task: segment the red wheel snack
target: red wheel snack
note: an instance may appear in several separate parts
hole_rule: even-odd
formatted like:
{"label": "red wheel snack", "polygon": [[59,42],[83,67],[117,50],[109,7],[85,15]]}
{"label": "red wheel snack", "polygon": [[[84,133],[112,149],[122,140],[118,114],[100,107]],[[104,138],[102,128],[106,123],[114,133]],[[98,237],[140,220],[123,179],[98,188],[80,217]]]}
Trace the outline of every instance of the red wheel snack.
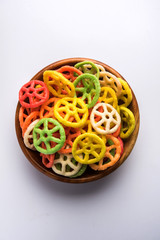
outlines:
{"label": "red wheel snack", "polygon": [[71,81],[72,83],[80,74],[81,76],[82,72],[76,68],[71,66],[66,66],[68,65],[64,66],[60,68],[57,70],[55,71],[62,73],[64,77]]}
{"label": "red wheel snack", "polygon": [[119,136],[118,139],[120,141],[121,151],[120,155],[122,155],[124,151],[124,145],[122,140]]}
{"label": "red wheel snack", "polygon": [[[108,142],[108,140],[110,140],[114,143],[113,144],[109,146],[106,146],[106,152],[104,158],[102,159],[97,163],[91,164],[90,166],[93,170],[97,170],[99,171],[107,169],[107,168],[112,166],[118,161],[120,157],[121,151],[120,141],[118,139],[111,135],[107,135],[106,137]],[[111,152],[114,148],[115,150],[115,155],[113,156]]]}
{"label": "red wheel snack", "polygon": [[[44,102],[48,100],[49,96],[49,92],[44,82],[37,80],[33,80],[31,81],[30,81],[24,85],[22,87],[19,92],[19,100],[22,106],[26,108],[34,108],[38,107],[44,103]],[[38,87],[36,86],[39,85]]]}
{"label": "red wheel snack", "polygon": [[67,134],[66,135],[66,140],[63,146],[58,152],[64,154],[72,153],[72,148],[74,140],[81,134],[80,130],[77,128],[70,128]]}
{"label": "red wheel snack", "polygon": [[50,168],[52,167],[54,162],[55,154],[47,154],[49,155],[40,153],[40,155],[42,158],[42,162],[45,167]]}
{"label": "red wheel snack", "polygon": [[[42,162],[44,166],[48,168],[52,168],[54,162],[55,156],[55,154],[46,154],[40,153],[40,155],[42,158]],[[42,141],[42,146],[45,150],[46,148],[46,147],[44,143]],[[52,142],[51,144],[53,148],[56,144]]]}
{"label": "red wheel snack", "polygon": [[41,106],[40,111],[40,119],[45,118],[55,118],[54,115],[53,110],[55,103],[60,99],[58,98],[52,97],[54,98],[51,98]]}
{"label": "red wheel snack", "polygon": [[29,115],[25,120],[23,125],[22,128],[22,135],[24,138],[24,134],[30,124],[37,119],[39,119],[39,111],[35,111],[30,114]]}

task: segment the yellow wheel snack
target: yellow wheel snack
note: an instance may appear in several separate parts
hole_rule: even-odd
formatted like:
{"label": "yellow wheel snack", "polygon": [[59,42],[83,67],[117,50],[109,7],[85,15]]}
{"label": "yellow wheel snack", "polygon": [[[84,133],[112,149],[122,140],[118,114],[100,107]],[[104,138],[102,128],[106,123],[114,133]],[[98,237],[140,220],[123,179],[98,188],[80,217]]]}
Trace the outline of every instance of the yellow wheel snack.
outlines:
{"label": "yellow wheel snack", "polygon": [[128,85],[126,81],[125,81],[120,78],[118,78],[121,83],[122,87],[122,89],[121,94],[118,99],[118,104],[119,106],[128,107],[132,100],[132,94],[131,90]]}
{"label": "yellow wheel snack", "polygon": [[73,84],[60,73],[56,71],[50,70],[43,72],[43,79],[45,83],[46,84],[48,89],[53,95],[54,96],[61,98],[66,97],[73,97],[75,93],[75,88]]}
{"label": "yellow wheel snack", "polygon": [[67,97],[57,101],[54,107],[54,115],[60,123],[62,123],[64,126],[76,128],[82,127],[85,123],[88,117],[88,110],[87,106],[82,99],[78,98],[71,98]]}
{"label": "yellow wheel snack", "polygon": [[135,127],[135,119],[133,114],[128,108],[124,107],[120,107],[121,124],[122,128],[121,126],[120,137],[123,139],[128,138],[132,133]]}
{"label": "yellow wheel snack", "polygon": [[108,87],[102,87],[100,93],[99,101],[102,102],[104,102],[110,104],[116,109],[117,107],[117,97],[115,92],[112,88]]}
{"label": "yellow wheel snack", "polygon": [[106,147],[104,141],[99,137],[95,134],[89,133],[84,133],[76,138],[73,144],[72,149],[72,153],[75,160],[83,164],[91,164],[100,161],[104,156],[106,151]]}

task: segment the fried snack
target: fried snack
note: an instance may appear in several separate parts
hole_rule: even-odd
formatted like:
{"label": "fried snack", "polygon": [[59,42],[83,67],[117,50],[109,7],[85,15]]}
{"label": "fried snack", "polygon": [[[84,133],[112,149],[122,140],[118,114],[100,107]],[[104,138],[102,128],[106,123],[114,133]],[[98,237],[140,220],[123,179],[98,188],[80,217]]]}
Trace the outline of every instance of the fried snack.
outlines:
{"label": "fried snack", "polygon": [[34,126],[38,123],[39,119],[38,119],[34,121],[29,125],[24,134],[24,143],[26,147],[32,150],[36,150],[33,143],[33,130]]}
{"label": "fried snack", "polygon": [[[120,141],[118,139],[111,135],[107,135],[106,137],[108,142],[110,139],[113,143],[112,145],[106,146],[106,150],[104,158],[103,158],[96,164],[91,164],[90,166],[93,170],[97,170],[99,171],[107,169],[107,168],[112,166],[118,161],[120,157],[121,151]],[[114,155],[112,152],[111,152],[114,148],[115,153]]]}
{"label": "fried snack", "polygon": [[64,77],[72,82],[74,82],[76,78],[82,74],[82,72],[76,68],[71,66],[69,66],[65,65],[67,66],[62,66],[62,67],[56,70],[56,71],[61,73],[61,75],[62,73]]}
{"label": "fried snack", "polygon": [[[41,106],[44,102],[48,100],[49,96],[49,92],[44,82],[37,80],[33,80],[23,85],[19,92],[19,100],[21,105],[26,108],[35,108]],[[39,85],[42,87],[38,87],[37,89],[37,85]]]}
{"label": "fried snack", "polygon": [[120,78],[118,78],[122,86],[122,89],[121,94],[118,99],[118,104],[119,106],[128,107],[132,100],[132,94],[131,90],[128,85],[126,81],[125,81]]}
{"label": "fried snack", "polygon": [[25,132],[30,124],[37,119],[41,118],[39,116],[39,111],[34,111],[30,113],[26,118],[23,124],[22,129],[22,136],[24,137]]}
{"label": "fried snack", "polygon": [[43,73],[43,79],[48,88],[48,89],[53,95],[54,96],[59,98],[68,97],[73,97],[75,94],[75,89],[73,83],[72,83],[67,79],[60,73],[56,71],[50,70],[48,70]]}
{"label": "fried snack", "polygon": [[78,173],[82,166],[82,164],[76,161],[75,160],[73,157],[72,153],[68,154],[60,154],[58,155],[57,153],[58,157],[59,158],[55,158],[52,168],[53,171],[60,175],[70,177]]}
{"label": "fried snack", "polygon": [[55,118],[54,115],[54,111],[53,113],[55,103],[60,99],[58,98],[51,98],[43,104],[40,109],[40,119],[45,118]]}
{"label": "fried snack", "polygon": [[73,84],[74,84],[75,88],[75,97],[79,97],[86,102],[87,107],[90,108],[94,106],[98,100],[100,92],[100,86],[99,81],[94,75],[86,73],[87,74],[83,74],[76,79]]}
{"label": "fried snack", "polygon": [[88,61],[85,61],[77,63],[74,67],[78,69],[82,72],[84,73],[88,73],[94,75],[99,79],[99,68],[92,62]]}
{"label": "fried snack", "polygon": [[128,108],[124,107],[120,107],[120,112],[121,120],[122,128],[121,126],[120,137],[123,139],[125,139],[129,137],[132,133],[135,127],[135,119],[133,113]]}
{"label": "fried snack", "polygon": [[102,71],[100,73],[99,79],[101,87],[105,87],[107,86],[112,88],[116,93],[117,97],[119,97],[121,95],[122,87],[120,82],[118,78],[114,75],[109,72],[105,71],[106,72]]}
{"label": "fried snack", "polygon": [[[110,104],[103,103],[99,103],[95,105],[91,113],[90,119],[92,126],[96,131],[97,133],[104,134],[109,134],[113,133],[117,130],[120,125],[121,121],[120,115],[118,113]],[[98,116],[96,115],[101,116],[101,119],[98,121],[97,122],[95,116]],[[98,111],[99,107],[103,107],[103,112]]]}
{"label": "fried snack", "polygon": [[95,134],[89,133],[84,133],[76,138],[73,144],[72,151],[73,156],[75,159],[77,161],[83,164],[89,164],[97,162],[102,158],[103,158],[106,150],[106,147],[104,141],[99,137]]}
{"label": "fried snack", "polygon": [[88,117],[88,109],[84,101],[79,98],[72,98],[66,97],[68,98],[64,98],[57,101],[54,107],[54,115],[58,121],[62,123],[65,126],[76,128],[78,128],[84,125]]}
{"label": "fried snack", "polygon": [[74,140],[78,137],[81,133],[79,129],[80,128],[69,128],[69,130],[67,132],[66,136],[66,140],[63,146],[58,152],[64,154],[72,153],[72,148]]}
{"label": "fried snack", "polygon": [[117,107],[117,103],[118,103],[116,94],[114,90],[112,88],[108,87],[102,87],[100,91],[100,95],[99,100],[101,102],[107,103],[111,105],[116,109]]}
{"label": "fried snack", "polygon": [[[62,126],[57,120],[50,118],[43,118],[36,124],[33,130],[33,141],[34,145],[37,150],[38,151],[45,154],[52,154],[56,152],[61,149],[62,145],[63,146],[66,139],[64,128]],[[45,144],[45,148],[41,145],[44,143]]]}

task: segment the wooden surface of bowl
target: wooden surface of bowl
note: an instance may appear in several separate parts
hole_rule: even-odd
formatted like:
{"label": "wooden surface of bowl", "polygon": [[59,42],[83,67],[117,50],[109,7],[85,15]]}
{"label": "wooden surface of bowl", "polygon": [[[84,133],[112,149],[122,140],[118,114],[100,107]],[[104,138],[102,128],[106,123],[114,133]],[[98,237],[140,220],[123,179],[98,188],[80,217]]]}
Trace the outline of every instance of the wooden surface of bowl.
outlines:
{"label": "wooden surface of bowl", "polygon": [[[123,154],[117,163],[113,166],[103,171],[95,171],[88,167],[86,172],[81,176],[77,178],[71,178],[65,177],[58,175],[51,170],[53,169],[49,169],[45,167],[42,163],[41,158],[39,152],[35,151],[33,151],[25,147],[23,140],[22,133],[19,122],[19,115],[20,103],[18,102],[16,111],[15,120],[15,125],[17,137],[20,146],[23,152],[27,158],[33,165],[35,167],[40,171],[49,177],[50,177],[59,181],[71,183],[83,183],[93,181],[102,178],[107,175],[114,171],[116,169],[124,162],[131,152],[135,144],[138,134],[140,121],[139,110],[136,98],[132,89],[133,99],[129,107],[129,108],[133,113],[135,117],[135,121],[136,123],[135,128],[131,136],[124,141],[124,150]],[[47,70],[55,70],[65,65],[68,65],[73,66],[78,62],[84,61],[88,60],[101,65],[109,72],[113,74],[117,77],[119,77],[125,80],[126,81],[118,72],[109,66],[101,62],[92,59],[84,58],[71,58],[67,59],[61,60],[51,64],[40,71],[30,80],[36,79],[39,80],[43,80],[43,72]]]}

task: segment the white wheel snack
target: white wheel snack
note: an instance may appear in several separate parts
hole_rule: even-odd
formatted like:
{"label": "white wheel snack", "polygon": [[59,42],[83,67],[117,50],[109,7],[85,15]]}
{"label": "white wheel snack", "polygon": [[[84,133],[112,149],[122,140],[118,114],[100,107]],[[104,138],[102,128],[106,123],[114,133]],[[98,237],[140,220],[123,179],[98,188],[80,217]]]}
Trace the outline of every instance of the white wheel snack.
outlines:
{"label": "white wheel snack", "polygon": [[32,134],[34,126],[36,125],[39,120],[38,118],[37,120],[33,121],[28,127],[24,134],[24,143],[26,147],[32,150],[36,150],[33,144],[33,132]]}
{"label": "white wheel snack", "polygon": [[[96,131],[97,132],[101,134],[111,134],[115,132],[118,128],[119,127],[121,122],[121,118],[117,111],[115,109],[112,105],[105,103],[99,103],[95,105],[91,113],[90,119],[92,126]],[[98,117],[98,121],[96,121],[97,117],[98,116],[101,118],[99,119]]]}
{"label": "white wheel snack", "polygon": [[116,94],[118,98],[121,94],[122,88],[122,86],[118,78],[114,75],[109,72],[105,71],[100,71],[99,80],[101,87],[107,87],[107,86],[112,88],[116,93]]}
{"label": "white wheel snack", "polygon": [[56,159],[55,158],[54,163],[52,167],[52,170],[56,173],[60,175],[69,177],[74,175],[81,169],[82,165],[82,164],[78,162],[74,159],[72,154],[60,154],[58,159]]}

